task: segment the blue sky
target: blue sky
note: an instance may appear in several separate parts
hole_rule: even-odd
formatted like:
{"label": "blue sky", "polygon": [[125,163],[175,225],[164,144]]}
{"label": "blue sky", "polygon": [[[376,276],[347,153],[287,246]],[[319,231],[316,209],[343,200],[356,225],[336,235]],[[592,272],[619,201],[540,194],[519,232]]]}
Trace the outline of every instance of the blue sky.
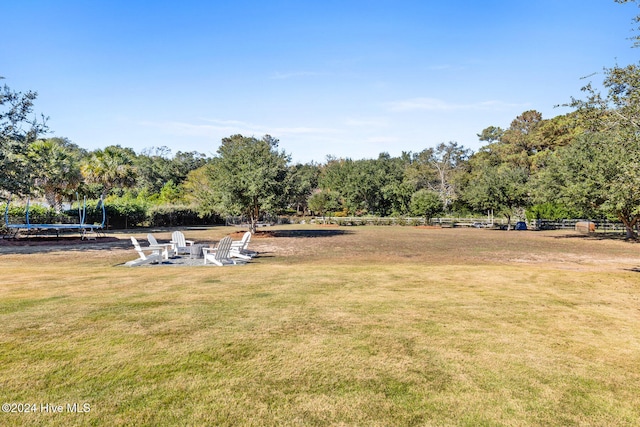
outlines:
{"label": "blue sky", "polygon": [[273,135],[295,162],[324,161],[327,155],[357,159],[377,157],[381,151],[395,156],[404,151],[418,151],[452,140],[476,151],[481,145],[476,135],[489,125],[505,127],[521,112],[535,108],[547,119],[569,110],[553,107],[580,95],[585,76],[610,66],[636,63],[639,51],[631,48],[632,19],[639,10],[635,4],[618,5],[612,0],[462,0],[458,1],[414,0],[181,1],[40,1],[22,0],[3,3],[0,31],[0,74],[14,91],[37,90],[36,110],[50,117],[51,135],[66,137],[83,148],[94,149],[117,143],[140,152],[146,148],[164,146],[176,151],[197,151],[213,156],[223,137],[238,133],[249,136]]}

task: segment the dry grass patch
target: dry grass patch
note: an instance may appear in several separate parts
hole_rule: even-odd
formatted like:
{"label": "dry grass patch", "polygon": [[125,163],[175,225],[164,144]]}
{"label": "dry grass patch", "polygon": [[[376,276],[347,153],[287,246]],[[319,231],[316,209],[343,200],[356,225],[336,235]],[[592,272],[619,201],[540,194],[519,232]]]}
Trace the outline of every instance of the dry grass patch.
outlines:
{"label": "dry grass patch", "polygon": [[[313,230],[289,227],[269,238],[255,239],[253,247],[264,251],[262,257],[243,267],[118,267],[134,255],[131,249],[97,249],[75,257],[63,250],[40,254],[0,254],[6,279],[0,286],[0,374],[2,402],[89,402],[92,411],[84,414],[0,414],[1,425],[438,425],[637,425],[640,421],[640,351],[639,274],[630,270],[640,265],[636,246],[624,242],[566,238],[563,234],[369,227]],[[221,238],[229,229],[187,231],[187,236],[203,242]]]}

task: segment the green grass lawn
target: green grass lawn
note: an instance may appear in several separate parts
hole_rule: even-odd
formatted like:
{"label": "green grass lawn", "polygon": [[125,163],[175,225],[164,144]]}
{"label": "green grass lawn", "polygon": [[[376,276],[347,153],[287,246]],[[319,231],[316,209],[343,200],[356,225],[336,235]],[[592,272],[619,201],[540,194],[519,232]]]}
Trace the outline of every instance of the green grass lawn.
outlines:
{"label": "green grass lawn", "polygon": [[[512,232],[402,227],[354,227],[328,228],[283,227],[270,237],[252,240],[252,247],[262,248],[262,256],[244,267],[124,267],[119,264],[136,256],[132,249],[71,250],[65,247],[35,254],[0,254],[0,403],[36,404],[36,413],[0,413],[0,425],[151,425],[155,426],[254,425],[359,425],[366,426],[442,425],[640,426],[640,271],[640,245],[621,241],[580,237],[568,232]],[[185,232],[186,237],[208,242],[224,236],[229,228]],[[63,413],[51,413],[55,405],[63,405]],[[69,411],[75,402],[83,413]]]}

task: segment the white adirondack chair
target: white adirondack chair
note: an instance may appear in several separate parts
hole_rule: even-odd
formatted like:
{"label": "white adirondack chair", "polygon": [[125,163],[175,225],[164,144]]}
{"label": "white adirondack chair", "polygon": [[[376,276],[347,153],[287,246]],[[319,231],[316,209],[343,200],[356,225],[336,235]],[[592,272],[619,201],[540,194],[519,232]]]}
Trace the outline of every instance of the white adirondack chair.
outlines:
{"label": "white adirondack chair", "polygon": [[209,262],[214,264],[218,266],[231,265],[242,264],[245,262],[241,260],[236,260],[232,258],[230,252],[232,241],[230,237],[226,235],[219,243],[217,248],[212,250],[208,248],[203,248],[204,258],[204,263],[205,265]]}
{"label": "white adirondack chair", "polygon": [[248,250],[248,245],[250,241],[251,237],[251,232],[246,232],[243,237],[240,241],[233,241],[231,245],[230,252],[230,256],[246,260],[249,260],[257,255],[257,252]]}
{"label": "white adirondack chair", "polygon": [[152,263],[157,263],[161,262],[162,258],[160,249],[151,249],[145,248],[152,253],[146,254],[145,252],[141,247],[136,238],[132,236],[131,240],[134,247],[139,256],[136,260],[129,261],[124,265],[131,266],[137,266]]}
{"label": "white adirondack chair", "polygon": [[171,242],[173,246],[172,247],[175,254],[191,254],[191,250],[190,246],[194,245],[194,241],[186,240],[184,234],[179,231],[174,231],[172,234],[172,238]]}
{"label": "white adirondack chair", "polygon": [[149,245],[148,249],[157,249],[161,250],[164,260],[168,260],[170,256],[173,256],[174,252],[172,243],[158,243],[155,237],[151,233],[147,233],[147,238]]}

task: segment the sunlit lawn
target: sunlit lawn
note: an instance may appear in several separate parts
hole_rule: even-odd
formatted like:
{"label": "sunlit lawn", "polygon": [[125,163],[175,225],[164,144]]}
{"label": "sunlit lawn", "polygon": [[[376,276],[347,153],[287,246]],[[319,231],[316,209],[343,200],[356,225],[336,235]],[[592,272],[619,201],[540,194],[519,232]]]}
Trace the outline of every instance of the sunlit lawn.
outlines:
{"label": "sunlit lawn", "polygon": [[[254,239],[254,246],[264,248],[261,256],[249,265],[234,267],[124,267],[119,264],[136,256],[132,249],[76,250],[62,248],[38,254],[0,254],[0,403],[36,404],[36,413],[1,413],[0,425],[194,425],[360,425],[365,426],[440,425],[640,425],[640,271],[640,244],[577,237],[568,232],[506,232],[483,230],[437,230],[406,227],[365,227],[317,228],[320,234],[308,233],[309,228],[288,227],[268,238]],[[205,231],[185,231],[188,237],[210,242],[230,231],[222,228]],[[89,412],[71,413],[66,404],[88,404]],[[46,406],[63,405],[63,413],[45,412]]]}

